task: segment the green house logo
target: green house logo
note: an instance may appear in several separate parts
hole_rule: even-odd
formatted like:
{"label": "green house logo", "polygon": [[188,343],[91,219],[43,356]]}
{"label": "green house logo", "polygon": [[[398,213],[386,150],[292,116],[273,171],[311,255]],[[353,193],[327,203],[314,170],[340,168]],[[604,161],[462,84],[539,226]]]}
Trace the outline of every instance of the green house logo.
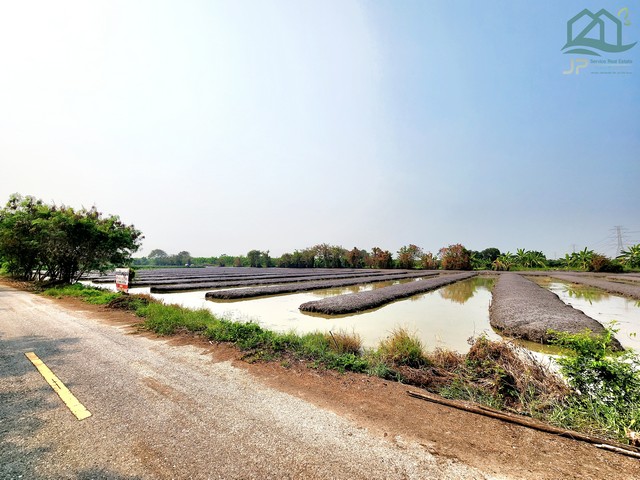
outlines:
{"label": "green house logo", "polygon": [[[600,56],[598,51],[608,53],[618,53],[626,51],[635,46],[637,42],[631,44],[623,45],[622,40],[622,23],[620,19],[603,9],[594,14],[589,9],[585,9],[567,21],[567,41],[565,45],[562,49],[564,54],[582,54]],[[613,39],[613,32],[615,32],[615,43],[607,42],[606,38]],[[585,25],[581,30],[575,24],[580,24]],[[624,25],[629,25],[626,21]]]}

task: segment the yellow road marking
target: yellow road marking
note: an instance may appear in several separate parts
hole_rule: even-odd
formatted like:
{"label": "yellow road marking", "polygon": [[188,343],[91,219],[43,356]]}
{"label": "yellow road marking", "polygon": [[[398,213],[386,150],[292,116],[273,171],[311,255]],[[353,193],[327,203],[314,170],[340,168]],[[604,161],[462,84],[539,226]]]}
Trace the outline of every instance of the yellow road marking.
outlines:
{"label": "yellow road marking", "polygon": [[37,369],[43,377],[66,405],[77,418],[78,420],[82,420],[91,416],[91,414],[56,376],[34,352],[27,352],[25,355]]}

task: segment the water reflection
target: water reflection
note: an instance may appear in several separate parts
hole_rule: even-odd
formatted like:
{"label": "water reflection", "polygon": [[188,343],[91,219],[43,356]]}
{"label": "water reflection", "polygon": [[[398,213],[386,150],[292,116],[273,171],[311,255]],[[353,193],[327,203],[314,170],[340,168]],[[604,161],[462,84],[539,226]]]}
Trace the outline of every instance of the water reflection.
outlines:
{"label": "water reflection", "polygon": [[594,302],[598,302],[611,296],[607,292],[590,287],[578,285],[579,284],[571,284],[566,286],[565,287],[565,291],[570,298],[583,299],[587,301],[591,304]]}
{"label": "water reflection", "polygon": [[483,288],[491,291],[496,279],[484,277],[477,277],[470,281],[460,282],[448,285],[440,289],[439,292],[442,298],[452,301],[456,303],[463,304],[473,297],[479,288]]}

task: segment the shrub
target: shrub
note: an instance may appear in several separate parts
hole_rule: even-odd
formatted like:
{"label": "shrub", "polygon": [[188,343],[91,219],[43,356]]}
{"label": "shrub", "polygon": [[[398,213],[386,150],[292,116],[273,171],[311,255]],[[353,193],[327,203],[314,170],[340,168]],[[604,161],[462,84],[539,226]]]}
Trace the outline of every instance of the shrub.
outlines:
{"label": "shrub", "polygon": [[559,405],[554,414],[554,421],[570,427],[588,429],[623,440],[625,436],[625,430],[640,423],[640,357],[631,351],[615,356],[612,350],[612,339],[616,330],[608,327],[603,334],[595,335],[588,330],[577,334],[571,334],[564,332],[552,332],[555,336],[555,343],[568,349],[570,354],[557,360],[561,369],[573,391],[563,404]]}
{"label": "shrub", "polygon": [[598,272],[619,273],[623,271],[622,265],[618,261],[613,261],[609,258],[605,256],[600,254],[594,253],[591,258],[588,270],[592,272]]}

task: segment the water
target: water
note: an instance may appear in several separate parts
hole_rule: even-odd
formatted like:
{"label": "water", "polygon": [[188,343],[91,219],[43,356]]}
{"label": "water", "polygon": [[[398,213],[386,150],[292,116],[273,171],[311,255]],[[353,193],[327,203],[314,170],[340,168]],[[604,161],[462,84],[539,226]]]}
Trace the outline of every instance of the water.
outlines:
{"label": "water", "polygon": [[[469,350],[468,338],[484,334],[493,339],[501,339],[489,325],[489,308],[493,278],[476,277],[444,287],[437,290],[392,303],[376,309],[351,315],[333,316],[314,314],[300,312],[298,308],[302,303],[335,295],[352,293],[390,285],[397,282],[383,282],[371,284],[233,301],[206,301],[203,291],[151,295],[168,303],[178,304],[190,308],[205,308],[217,315],[234,320],[253,321],[268,329],[281,332],[294,331],[301,334],[317,331],[339,331],[356,332],[362,337],[364,347],[374,347],[395,328],[404,327],[418,336],[428,351],[440,346],[463,353]],[[132,289],[130,293],[148,293],[149,289]]]}
{"label": "water", "polygon": [[640,302],[634,300],[608,293],[597,288],[571,283],[549,278],[534,279],[539,284],[557,294],[561,300],[577,309],[606,326],[615,321],[614,328],[619,330],[616,337],[625,348],[631,348],[640,353]]}

